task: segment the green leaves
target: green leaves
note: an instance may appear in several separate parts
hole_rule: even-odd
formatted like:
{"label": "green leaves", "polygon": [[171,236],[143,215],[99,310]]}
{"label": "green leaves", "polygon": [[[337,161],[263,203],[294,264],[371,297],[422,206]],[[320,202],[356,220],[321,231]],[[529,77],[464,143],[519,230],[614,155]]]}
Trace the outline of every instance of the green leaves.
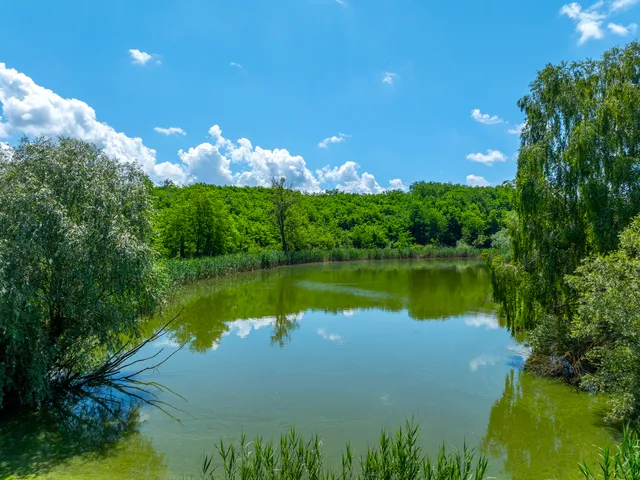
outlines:
{"label": "green leaves", "polygon": [[539,320],[533,312],[558,315],[571,321],[573,305],[564,278],[575,271],[585,257],[594,254],[605,254],[618,248],[620,233],[640,211],[640,92],[638,70],[640,63],[640,44],[633,42],[623,50],[615,48],[605,53],[602,59],[546,66],[532,83],[530,92],[517,103],[526,116],[526,128],[522,131],[516,183],[516,207],[519,225],[512,231],[513,261],[519,276],[528,276],[529,288],[514,291],[512,297],[500,299],[515,316],[508,319],[513,329],[535,324]]}
{"label": "green leaves", "polygon": [[0,278],[0,388],[5,402],[36,404],[47,398],[52,384],[63,382],[69,374],[88,368],[94,347],[117,348],[120,334],[135,331],[138,317],[153,310],[158,299],[159,277],[151,244],[153,233],[150,221],[152,204],[146,176],[134,164],[122,164],[107,157],[96,147],[80,141],[60,138],[57,142],[43,139],[23,140],[10,157],[0,158]]}

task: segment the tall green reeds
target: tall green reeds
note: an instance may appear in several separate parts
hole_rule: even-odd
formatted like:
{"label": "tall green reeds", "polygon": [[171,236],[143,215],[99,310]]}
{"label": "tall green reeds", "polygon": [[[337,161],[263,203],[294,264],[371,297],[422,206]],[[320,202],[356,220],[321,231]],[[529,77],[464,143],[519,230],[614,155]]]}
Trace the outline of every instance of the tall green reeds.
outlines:
{"label": "tall green reeds", "polygon": [[622,442],[616,447],[616,451],[612,453],[608,447],[603,447],[598,468],[594,473],[586,463],[581,465],[580,468],[586,480],[594,480],[598,479],[607,480],[635,480],[640,479],[640,439],[637,433],[625,427],[623,434]]}
{"label": "tall green reeds", "polygon": [[[352,448],[348,444],[342,456],[341,467],[336,471],[324,467],[320,440],[316,436],[307,442],[292,428],[288,434],[282,436],[278,445],[258,438],[252,442],[248,442],[245,435],[241,437],[239,444],[225,444],[222,440],[217,447],[217,455],[204,455],[199,478],[203,480],[343,480],[480,480],[486,478],[487,460],[483,455],[476,456],[475,452],[465,446],[462,451],[447,452],[444,445],[434,460],[423,454],[417,443],[419,432],[417,427],[408,421],[406,427],[391,434],[387,432],[382,433],[377,447],[369,450],[355,466]],[[218,466],[213,465],[218,459]]]}
{"label": "tall green reeds", "polygon": [[477,257],[481,253],[478,249],[464,246],[452,248],[448,247],[428,247],[419,248],[393,249],[337,249],[326,251],[313,250],[296,252],[271,251],[252,254],[237,254],[181,260],[175,259],[162,261],[171,283],[177,285],[189,283],[194,281],[221,277],[236,273],[271,268],[280,266],[310,263],[363,260],[438,258],[454,258]]}

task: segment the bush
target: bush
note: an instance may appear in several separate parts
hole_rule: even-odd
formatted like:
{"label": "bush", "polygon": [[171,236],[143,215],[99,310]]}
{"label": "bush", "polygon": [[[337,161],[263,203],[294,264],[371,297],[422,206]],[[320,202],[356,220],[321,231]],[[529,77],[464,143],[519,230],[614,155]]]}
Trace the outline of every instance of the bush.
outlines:
{"label": "bush", "polygon": [[576,270],[576,274],[568,277],[568,282],[578,297],[577,314],[572,326],[570,340],[578,344],[585,352],[580,355],[585,373],[581,381],[583,388],[612,393],[612,409],[608,417],[612,420],[638,420],[640,412],[640,218],[639,216],[620,236],[620,249],[608,255],[592,257]]}

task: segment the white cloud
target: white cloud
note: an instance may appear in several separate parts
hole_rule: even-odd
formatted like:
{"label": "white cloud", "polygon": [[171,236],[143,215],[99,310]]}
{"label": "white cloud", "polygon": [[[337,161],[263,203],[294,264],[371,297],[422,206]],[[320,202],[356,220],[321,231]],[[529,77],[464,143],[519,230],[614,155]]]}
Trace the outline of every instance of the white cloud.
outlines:
{"label": "white cloud", "polygon": [[[598,10],[603,4],[603,2],[599,2],[584,10],[579,3],[573,2],[563,6],[560,11],[561,14],[565,15],[574,21],[576,25],[576,31],[581,34],[577,44],[583,44],[590,39],[603,39],[604,33],[601,27],[606,16]],[[630,1],[628,0],[620,0],[623,1]]]}
{"label": "white cloud", "polygon": [[366,172],[361,175],[358,172],[360,165],[352,161],[347,161],[342,165],[332,169],[328,166],[316,171],[318,177],[320,182],[337,182],[336,188],[349,193],[372,194],[382,193],[386,190],[378,184],[374,176]]}
{"label": "white cloud", "polygon": [[[69,99],[61,97],[52,91],[38,85],[29,77],[0,63],[0,101],[3,117],[0,123],[0,129],[5,135],[22,134],[30,136],[42,136],[55,137],[61,135],[72,137],[96,144],[108,155],[127,162],[135,161],[155,180],[169,178],[177,182],[183,182],[187,174],[178,166],[168,163],[157,163],[156,151],[144,145],[141,138],[136,137],[132,138],[97,120],[95,111],[86,103],[76,99]],[[172,177],[164,177],[166,173],[171,173]]]}
{"label": "white cloud", "polygon": [[176,134],[179,135],[186,135],[186,133],[182,128],[176,127],[172,127],[164,128],[160,127],[156,127],[153,129],[157,132],[167,136]]}
{"label": "white cloud", "polygon": [[347,5],[346,0],[336,0],[336,4],[337,3],[342,6],[343,6],[343,7]]}
{"label": "white cloud", "polygon": [[507,130],[507,131],[509,134],[520,135],[524,127],[524,123],[520,124],[516,124],[513,128]]}
{"label": "white cloud", "polygon": [[342,341],[342,337],[338,335],[334,334],[328,334],[325,329],[318,329],[317,332],[323,339],[328,340],[334,342],[340,342]]}
{"label": "white cloud", "polygon": [[388,85],[392,85],[397,77],[398,77],[398,74],[393,72],[385,72],[384,76],[383,74],[382,82],[388,84]]}
{"label": "white cloud", "polygon": [[233,176],[230,169],[230,163],[229,159],[220,153],[218,147],[205,142],[186,151],[181,150],[177,153],[181,161],[188,166],[188,171],[194,176],[197,181],[220,185],[224,185],[233,183]]}
{"label": "white cloud", "polygon": [[482,163],[486,165],[490,166],[494,163],[499,162],[503,162],[507,161],[507,157],[501,152],[497,150],[488,149],[486,154],[478,153],[473,153],[466,156],[467,159],[472,161]]}
{"label": "white cloud", "polygon": [[[97,120],[95,111],[86,103],[77,99],[63,98],[52,91],[38,85],[29,77],[0,63],[0,135],[4,138],[20,135],[55,137],[61,135],[79,139],[95,144],[110,156],[124,162],[137,162],[154,181],[169,179],[181,185],[194,180],[224,184],[269,186],[272,177],[284,176],[294,188],[309,192],[318,192],[322,189],[334,187],[348,192],[371,193],[380,193],[385,191],[370,173],[359,174],[358,165],[351,161],[333,168],[328,166],[314,173],[309,170],[303,157],[291,154],[285,149],[264,149],[243,138],[233,142],[223,137],[221,128],[215,125],[208,130],[212,140],[178,152],[177,162],[158,162],[156,151],[146,146],[141,138],[128,136],[107,124]],[[177,126],[158,131],[170,133],[180,134]],[[395,178],[391,183],[392,188],[399,185]]]}
{"label": "white cloud", "polygon": [[389,182],[389,190],[396,190],[407,191],[408,187],[404,185],[401,179],[397,178],[398,179],[391,179]]}
{"label": "white cloud", "polygon": [[240,64],[235,62],[231,62],[230,65],[231,67],[240,68],[238,69],[243,69],[243,66]]}
{"label": "white cloud", "polygon": [[465,323],[467,326],[476,327],[474,328],[484,327],[488,330],[492,330],[499,329],[500,327],[498,320],[495,316],[485,315],[479,314],[465,319]]}
{"label": "white cloud", "polygon": [[350,317],[355,315],[358,311],[357,309],[348,309],[342,311],[342,315],[346,317]]}
{"label": "white cloud", "polygon": [[498,124],[504,121],[496,115],[483,114],[479,109],[473,109],[471,115],[474,120],[480,123],[487,125]]}
{"label": "white cloud", "polygon": [[639,3],[640,3],[640,0],[614,0],[611,6],[611,10],[616,11],[626,9],[631,7]]}
{"label": "white cloud", "polygon": [[625,27],[625,26],[619,24],[613,23],[609,23],[608,26],[609,30],[613,33],[620,36],[627,36],[631,34],[635,34],[637,30],[638,24],[632,23]]}
{"label": "white cloud", "polygon": [[132,63],[138,65],[145,65],[153,59],[155,59],[156,63],[161,63],[157,56],[141,51],[138,49],[129,49],[129,53],[132,59]]}
{"label": "white cloud", "polygon": [[488,355],[484,354],[486,355],[481,355],[472,359],[469,364],[470,370],[475,372],[481,367],[490,366],[494,365],[501,359],[497,357],[492,355]]}
{"label": "white cloud", "polygon": [[336,143],[340,143],[344,141],[346,139],[350,137],[351,136],[343,133],[340,133],[336,136],[328,137],[321,141],[318,145],[319,149],[320,148],[328,149],[329,144]]}
{"label": "white cloud", "polygon": [[490,186],[490,182],[487,181],[484,177],[471,174],[466,176],[467,185],[478,187],[483,187]]}

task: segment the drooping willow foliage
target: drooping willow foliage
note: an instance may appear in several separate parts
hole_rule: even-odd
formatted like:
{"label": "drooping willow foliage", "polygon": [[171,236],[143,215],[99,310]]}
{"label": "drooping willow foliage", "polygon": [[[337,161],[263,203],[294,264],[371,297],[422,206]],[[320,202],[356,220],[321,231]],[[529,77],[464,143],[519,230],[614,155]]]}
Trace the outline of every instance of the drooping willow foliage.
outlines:
{"label": "drooping willow foliage", "polygon": [[0,406],[36,406],[46,402],[62,380],[95,367],[92,353],[118,350],[121,346],[121,334],[135,333],[140,315],[153,311],[159,298],[161,278],[152,246],[153,231],[150,216],[152,205],[147,177],[136,165],[123,163],[108,157],[94,145],[61,137],[58,141],[42,139],[24,140],[14,149],[0,154],[0,300]]}
{"label": "drooping willow foliage", "polygon": [[514,330],[530,329],[538,324],[541,318],[551,315],[569,322],[574,314],[574,297],[565,280],[566,276],[573,273],[584,258],[594,254],[605,254],[618,248],[620,233],[640,211],[640,43],[634,42],[623,49],[615,48],[608,51],[600,59],[546,66],[530,86],[531,91],[517,103],[527,118],[522,132],[516,183],[516,203],[517,220],[511,229],[512,245],[511,258],[497,257],[492,260],[492,272],[496,299],[501,303],[510,326]]}

